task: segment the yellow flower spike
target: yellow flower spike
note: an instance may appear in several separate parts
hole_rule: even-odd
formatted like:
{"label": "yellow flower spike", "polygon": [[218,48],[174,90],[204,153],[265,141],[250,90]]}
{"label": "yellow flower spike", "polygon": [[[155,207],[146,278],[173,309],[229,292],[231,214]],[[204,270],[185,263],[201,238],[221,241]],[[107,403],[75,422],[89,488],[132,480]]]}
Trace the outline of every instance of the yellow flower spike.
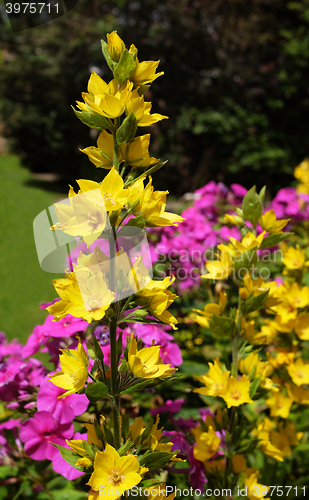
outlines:
{"label": "yellow flower spike", "polygon": [[299,248],[299,245],[296,245],[296,248],[292,247],[289,247],[284,253],[282,260],[283,263],[288,270],[296,270],[301,269],[304,267],[305,263],[305,251]]}
{"label": "yellow flower spike", "polygon": [[[113,158],[114,152],[113,135],[104,130],[102,130],[98,138],[97,143],[97,148],[92,146],[79,150],[88,155],[89,160],[98,168],[109,169],[113,167]],[[119,163],[121,163],[123,160],[120,153]]]}
{"label": "yellow flower spike", "polygon": [[277,220],[275,213],[276,212],[272,209],[263,214],[259,220],[259,223],[263,230],[271,234],[277,233],[283,233],[282,229],[286,226],[290,219],[281,220]]}
{"label": "yellow flower spike", "polygon": [[256,429],[252,431],[252,434],[258,438],[259,442],[259,446],[262,452],[278,461],[283,462],[283,457],[282,453],[274,444],[270,442],[270,434],[274,429],[274,423],[270,419],[266,417],[263,421]]}
{"label": "yellow flower spike", "polygon": [[140,62],[136,59],[137,66],[135,71],[131,78],[134,83],[134,85],[139,86],[151,83],[157,78],[164,74],[164,72],[156,73],[156,70],[160,62],[161,61],[146,61]]}
{"label": "yellow flower spike", "polygon": [[149,157],[149,151],[148,151],[150,139],[150,134],[144,134],[146,135],[139,136],[135,138],[130,143],[126,144],[120,148],[121,155],[124,161],[128,164],[135,168],[140,167],[146,167],[154,164],[159,162],[160,160],[153,157]]}
{"label": "yellow flower spike", "polygon": [[213,364],[209,362],[209,371],[205,374],[201,376],[193,376],[198,380],[206,386],[194,390],[193,392],[214,397],[221,396],[226,392],[230,371],[222,371],[220,362],[218,358],[215,359]]}
{"label": "yellow flower spike", "polygon": [[203,432],[201,426],[198,426],[190,430],[195,437],[196,442],[196,446],[194,448],[194,455],[195,459],[205,462],[209,461],[217,451],[221,440],[216,434],[216,433],[212,427],[213,426],[209,426],[208,432]]}
{"label": "yellow flower spike", "polygon": [[245,375],[243,375],[240,380],[238,380],[232,376],[229,379],[225,393],[225,394],[220,395],[226,403],[228,408],[233,406],[237,407],[245,403],[251,403],[253,402],[251,398],[249,393],[250,387],[250,382],[249,378]]}
{"label": "yellow flower spike", "polygon": [[51,375],[49,380],[56,386],[66,390],[64,394],[58,397],[58,399],[76,393],[84,388],[88,375],[88,368],[89,362],[88,357],[84,348],[82,345],[79,337],[77,337],[78,341],[78,346],[77,350],[69,349],[59,349],[63,352],[59,357],[61,371],[54,373],[56,374]]}
{"label": "yellow flower spike", "polygon": [[138,472],[140,469],[139,461],[135,455],[128,455],[121,457],[113,447],[107,444],[104,452],[98,451],[95,456],[94,465],[93,463],[94,470],[88,483],[95,491],[101,491],[105,489],[108,493],[108,497],[112,500],[115,500],[122,496],[124,490],[128,490],[137,485],[142,480],[142,476]]}
{"label": "yellow flower spike", "polygon": [[298,386],[300,386],[304,384],[309,384],[309,363],[304,363],[302,359],[303,358],[299,358],[293,363],[291,363],[288,367],[287,365],[287,370],[293,382],[294,383]]}
{"label": "yellow flower spike", "polygon": [[117,31],[113,31],[112,33],[106,35],[109,53],[114,62],[119,62],[119,60],[122,54],[125,49],[125,44],[122,39],[121,39],[117,33]]}
{"label": "yellow flower spike", "polygon": [[130,347],[128,355],[128,360],[131,370],[134,375],[138,377],[148,379],[159,378],[166,378],[174,373],[176,369],[162,363],[161,362],[161,358],[159,356],[160,346],[155,346],[138,350],[136,340],[132,333]]}
{"label": "yellow flower spike", "polygon": [[283,418],[288,418],[291,406],[292,406],[293,400],[291,397],[285,397],[282,392],[278,391],[280,392],[275,392],[272,397],[267,399],[266,403],[269,407],[271,411],[270,414],[272,416],[279,416]]}

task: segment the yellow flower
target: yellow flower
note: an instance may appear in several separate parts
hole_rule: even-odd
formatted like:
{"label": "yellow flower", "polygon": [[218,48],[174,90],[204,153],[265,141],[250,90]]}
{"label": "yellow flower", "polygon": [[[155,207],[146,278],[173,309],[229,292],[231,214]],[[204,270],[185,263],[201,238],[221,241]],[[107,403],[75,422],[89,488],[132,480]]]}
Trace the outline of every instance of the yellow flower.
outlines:
{"label": "yellow flower", "polygon": [[87,467],[92,466],[92,461],[87,457],[82,458],[78,459],[75,465],[75,466],[79,466],[87,468]]}
{"label": "yellow flower", "polygon": [[133,86],[132,82],[128,81],[118,89],[118,84],[113,80],[108,84],[101,79],[95,72],[92,72],[88,84],[88,93],[81,93],[85,103],[77,101],[77,105],[80,110],[89,112],[93,114],[98,114],[110,119],[116,118],[122,115],[126,108],[127,103],[133,96],[132,90]]}
{"label": "yellow flower", "polygon": [[245,403],[251,403],[253,402],[250,397],[249,393],[250,387],[250,381],[247,376],[243,375],[240,380],[238,380],[232,376],[230,378],[228,382],[225,394],[220,395],[226,403],[228,408],[232,406],[239,406]]}
{"label": "yellow flower", "polygon": [[127,117],[132,111],[137,119],[138,126],[149,126],[163,119],[168,119],[168,117],[157,113],[150,114],[151,109],[152,105],[151,102],[144,102],[144,97],[138,95],[138,88],[132,92],[132,93],[126,104],[126,113]]}
{"label": "yellow flower", "polygon": [[62,353],[59,358],[61,369],[62,370],[50,376],[50,381],[56,386],[66,390],[64,394],[58,397],[61,398],[76,393],[84,388],[88,375],[88,370],[89,360],[84,348],[82,345],[79,336],[78,339],[78,346],[77,350],[69,349],[60,349]]}
{"label": "yellow flower", "polygon": [[160,161],[159,159],[153,157],[149,157],[149,151],[148,151],[150,139],[150,134],[144,134],[146,135],[139,136],[129,143],[124,145],[120,149],[121,155],[124,161],[129,165],[133,167],[146,167],[154,164]]}
{"label": "yellow flower", "polygon": [[298,386],[300,386],[304,384],[309,384],[309,363],[304,363],[302,359],[303,358],[299,358],[293,363],[291,363],[288,367],[287,365],[287,370],[293,382]]}
{"label": "yellow flower", "polygon": [[273,387],[273,382],[268,376],[273,372],[273,368],[271,364],[267,362],[263,362],[258,356],[258,352],[253,351],[245,358],[240,358],[238,364],[239,370],[243,373],[249,376],[250,380],[258,379],[256,378],[261,377],[260,382],[261,386],[267,389],[273,388],[274,392],[275,391],[279,390],[275,387]]}
{"label": "yellow flower", "polygon": [[265,353],[267,354],[268,362],[276,369],[277,369],[285,365],[285,364],[289,364],[293,362],[295,357],[295,352],[291,352],[286,349],[282,348],[277,350],[276,357],[273,357],[270,352]]}
{"label": "yellow flower", "polygon": [[278,461],[283,462],[283,456],[282,451],[275,446],[275,445],[270,442],[270,434],[274,428],[274,424],[270,419],[266,417],[263,421],[256,429],[252,431],[252,434],[258,438],[259,442],[259,447],[261,448],[262,452]]}
{"label": "yellow flower", "polygon": [[195,437],[196,442],[196,446],[194,448],[194,455],[195,459],[200,460],[198,461],[206,462],[211,459],[218,449],[221,439],[217,436],[215,431],[214,431],[212,426],[209,425],[208,432],[203,432],[201,426],[198,426],[191,430],[191,431]]}
{"label": "yellow flower", "polygon": [[220,251],[219,260],[215,261],[206,262],[206,266],[208,273],[200,277],[207,279],[216,279],[223,280],[227,278],[231,274],[232,270],[233,260],[228,246],[222,244],[217,246]]}
{"label": "yellow flower", "polygon": [[[112,134],[111,134],[104,130],[102,130],[98,138],[97,143],[97,148],[92,146],[79,150],[86,154],[87,154],[89,159],[96,167],[101,168],[109,169],[113,167],[114,143]],[[119,161],[122,162],[121,151]]]}
{"label": "yellow flower", "polygon": [[214,397],[219,396],[224,397],[221,395],[226,392],[230,371],[222,371],[219,359],[215,359],[213,364],[209,362],[209,371],[205,374],[201,376],[193,376],[198,380],[206,386],[194,390],[193,392]]}
{"label": "yellow flower", "polygon": [[303,193],[309,194],[309,159],[305,158],[295,169],[294,172],[294,176],[301,182],[297,187],[297,191]]}
{"label": "yellow flower", "polygon": [[176,369],[162,363],[161,362],[161,358],[159,356],[160,346],[153,346],[148,348],[144,348],[140,350],[137,349],[137,343],[132,333],[130,347],[128,355],[128,360],[131,370],[134,375],[138,377],[148,379],[159,378],[165,378],[173,374]]}
{"label": "yellow flower", "polygon": [[147,61],[139,62],[136,57],[136,61],[137,65],[134,73],[130,78],[134,83],[134,85],[139,86],[151,83],[153,81],[160,76],[164,74],[164,72],[156,73],[156,70],[160,62],[161,61]]}
{"label": "yellow flower", "polygon": [[243,238],[241,242],[230,236],[230,240],[235,250],[232,250],[232,254],[233,253],[235,257],[241,257],[242,254],[255,248],[258,248],[261,244],[263,240],[265,233],[265,232],[261,233],[259,236],[255,236],[252,232],[248,232]]}
{"label": "yellow flower", "polygon": [[113,31],[112,33],[106,35],[109,53],[114,62],[118,62],[122,54],[125,49],[125,44],[122,39],[121,39],[117,33],[117,31]]}
{"label": "yellow flower", "polygon": [[255,297],[269,290],[268,298],[264,303],[266,307],[274,307],[282,302],[280,299],[273,296],[276,292],[277,288],[277,282],[271,282],[265,283],[263,279],[260,277],[256,279],[252,279],[248,272],[243,279],[244,287],[239,288],[239,294],[242,300],[247,300],[251,296]]}
{"label": "yellow flower", "polygon": [[286,385],[287,391],[289,395],[295,402],[300,404],[309,405],[309,390],[302,387],[299,387],[292,383],[287,383]]}
{"label": "yellow flower", "polygon": [[139,483],[142,479],[142,477],[138,472],[140,468],[139,462],[136,456],[132,455],[128,455],[121,457],[113,447],[107,444],[104,452],[98,451],[95,456],[94,465],[94,471],[92,474],[88,483],[94,491],[104,491],[108,492],[108,496],[111,500],[115,500],[122,496],[124,490],[128,490]]}
{"label": "yellow flower", "polygon": [[136,301],[138,305],[145,306],[152,315],[164,323],[171,325],[173,329],[176,329],[175,325],[178,321],[167,309],[172,303],[177,296],[177,295],[166,289],[175,281],[175,277],[165,277],[164,280],[160,281],[150,280],[147,284],[138,294]]}
{"label": "yellow flower", "polygon": [[222,315],[225,309],[227,301],[227,297],[226,293],[220,291],[219,292],[220,295],[219,300],[219,304],[213,303],[206,304],[203,311],[197,309],[193,309],[193,311],[199,313],[195,315],[192,315],[192,319],[196,322],[201,326],[205,328],[209,328],[209,323],[213,315],[214,314],[218,315]]}
{"label": "yellow flower", "polygon": [[283,418],[288,418],[291,406],[294,400],[290,397],[285,397],[282,392],[279,391],[274,393],[272,397],[267,399],[266,403],[269,407],[271,410],[270,415],[273,416],[279,416]]}
{"label": "yellow flower", "polygon": [[287,269],[292,270],[302,269],[304,267],[305,263],[305,252],[299,248],[299,245],[296,245],[296,248],[292,247],[289,247],[284,253],[282,260],[283,264],[285,265]]}
{"label": "yellow flower", "polygon": [[254,344],[266,344],[268,345],[273,342],[277,335],[277,331],[275,327],[271,325],[271,321],[265,320],[266,324],[261,326],[261,331],[259,332],[255,330],[255,324],[254,320],[247,321],[245,318],[242,318],[242,327],[245,336],[249,343]]}
{"label": "yellow flower", "polygon": [[259,222],[263,230],[271,234],[278,233],[282,233],[282,229],[286,226],[290,219],[281,220],[277,220],[275,213],[276,212],[272,209],[263,214],[259,220]]}
{"label": "yellow flower", "polygon": [[114,167],[113,167],[104,179],[101,184],[88,180],[77,180],[80,189],[77,195],[71,187],[69,194],[70,205],[59,203],[55,204],[56,214],[59,222],[52,226],[52,230],[58,229],[73,236],[82,236],[88,246],[93,243],[110,224],[107,216],[107,212],[117,211],[123,207],[127,201],[128,191],[123,189],[123,180]]}
{"label": "yellow flower", "polygon": [[309,340],[309,315],[307,314],[299,314],[301,315],[297,316],[296,321],[295,330],[298,336],[301,340]]}
{"label": "yellow flower", "polygon": [[104,274],[100,271],[92,274],[93,270],[85,268],[76,272],[67,273],[67,279],[57,279],[53,281],[55,289],[62,300],[56,302],[47,308],[49,313],[55,316],[54,320],[58,321],[68,314],[85,319],[89,323],[94,320],[96,321],[103,318],[106,311],[115,298],[115,293],[110,290]]}
{"label": "yellow flower", "polygon": [[254,469],[247,469],[245,476],[245,478],[244,487],[247,488],[248,493],[247,494],[247,498],[250,500],[254,500],[259,499],[261,500],[265,498],[265,496],[269,490],[269,487],[261,484],[257,482],[258,474],[259,472]]}
{"label": "yellow flower", "polygon": [[134,215],[139,216],[141,215],[145,218],[145,227],[161,227],[177,225],[186,219],[176,214],[165,212],[167,191],[154,191],[152,184],[152,179],[150,175],[148,185],[143,190],[143,180],[137,184],[138,190],[134,184],[130,189],[131,193],[132,193],[128,204],[134,205],[133,212]]}
{"label": "yellow flower", "polygon": [[225,214],[224,219],[228,222],[229,222],[234,225],[243,225],[244,223],[244,219],[241,217],[235,214],[233,215],[229,214]]}

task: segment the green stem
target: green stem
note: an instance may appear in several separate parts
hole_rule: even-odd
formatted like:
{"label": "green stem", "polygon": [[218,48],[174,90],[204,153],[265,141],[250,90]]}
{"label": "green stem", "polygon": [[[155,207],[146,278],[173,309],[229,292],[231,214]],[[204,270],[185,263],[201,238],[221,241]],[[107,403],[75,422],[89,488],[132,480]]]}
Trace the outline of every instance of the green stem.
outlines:
{"label": "green stem", "polygon": [[119,158],[118,151],[119,147],[117,144],[116,136],[118,121],[116,121],[117,119],[115,121],[115,127],[113,131],[113,142],[114,148],[113,163],[117,172],[119,172]]}

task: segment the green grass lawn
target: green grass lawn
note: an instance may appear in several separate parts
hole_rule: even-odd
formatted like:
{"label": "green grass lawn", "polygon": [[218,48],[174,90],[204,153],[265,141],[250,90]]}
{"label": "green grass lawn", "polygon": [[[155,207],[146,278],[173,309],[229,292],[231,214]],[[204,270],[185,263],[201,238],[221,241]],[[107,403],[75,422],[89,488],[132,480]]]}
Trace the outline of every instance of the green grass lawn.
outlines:
{"label": "green grass lawn", "polygon": [[1,230],[0,245],[0,331],[4,331],[10,339],[17,337],[24,343],[36,324],[42,324],[46,316],[46,312],[39,309],[39,303],[51,300],[57,296],[52,284],[52,279],[56,276],[43,271],[40,267],[36,252],[33,234],[33,220],[38,214],[56,201],[67,196],[58,191],[54,184],[34,180],[30,172],[21,167],[17,157],[8,155],[0,156],[0,226]]}

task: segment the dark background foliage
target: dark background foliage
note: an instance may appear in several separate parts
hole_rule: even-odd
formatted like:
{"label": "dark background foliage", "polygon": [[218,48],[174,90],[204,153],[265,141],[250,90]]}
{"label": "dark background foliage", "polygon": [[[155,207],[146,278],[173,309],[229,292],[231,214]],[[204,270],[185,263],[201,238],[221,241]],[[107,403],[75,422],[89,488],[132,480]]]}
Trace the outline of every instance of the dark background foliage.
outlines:
{"label": "dark background foliage", "polygon": [[111,74],[102,56],[99,40],[115,28],[128,46],[133,43],[138,47],[140,59],[161,59],[160,69],[166,74],[155,82],[146,96],[153,102],[153,110],[167,115],[171,118],[152,127],[151,153],[162,159],[169,159],[168,167],[157,175],[156,188],[168,188],[176,197],[201,186],[211,179],[228,183],[236,181],[247,186],[267,184],[272,193],[291,182],[293,169],[308,153],[309,69],[309,1],[261,0],[151,0],[83,0],[69,13],[47,24],[13,34],[4,17],[0,21],[0,116],[4,126],[4,134],[11,139],[12,149],[21,156],[23,164],[35,172],[55,172],[60,174],[65,182],[84,176],[102,178],[102,171],[94,171],[86,156],[78,149],[94,144],[96,135],[78,121],[70,107],[86,88],[90,72],[94,70],[109,81]]}

